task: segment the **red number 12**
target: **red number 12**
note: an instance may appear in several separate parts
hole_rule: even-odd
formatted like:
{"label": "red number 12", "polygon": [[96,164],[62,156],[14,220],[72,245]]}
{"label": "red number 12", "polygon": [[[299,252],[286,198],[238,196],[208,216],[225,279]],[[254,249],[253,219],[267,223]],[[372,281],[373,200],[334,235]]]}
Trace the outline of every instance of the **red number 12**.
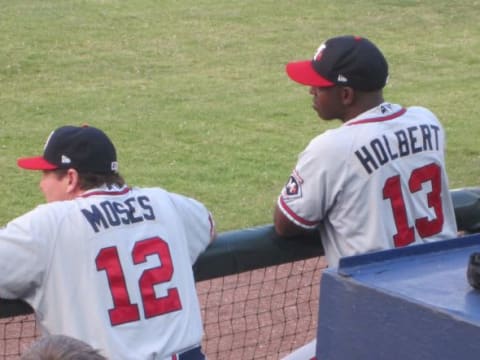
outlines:
{"label": "red number 12", "polygon": [[[182,309],[181,302],[177,288],[168,288],[167,295],[160,297],[155,296],[154,285],[170,281],[173,275],[173,265],[168,245],[165,241],[157,237],[136,242],[132,251],[132,261],[134,265],[140,264],[146,262],[147,256],[154,255],[159,257],[161,265],[143,271],[138,281],[138,285],[141,293],[145,319]],[[101,249],[96,258],[96,264],[98,272],[104,270],[107,276],[114,307],[109,310],[109,317],[112,325],[117,325],[129,322],[140,320],[138,305],[131,303],[127,288],[122,266],[120,262],[118,251],[116,246]]]}

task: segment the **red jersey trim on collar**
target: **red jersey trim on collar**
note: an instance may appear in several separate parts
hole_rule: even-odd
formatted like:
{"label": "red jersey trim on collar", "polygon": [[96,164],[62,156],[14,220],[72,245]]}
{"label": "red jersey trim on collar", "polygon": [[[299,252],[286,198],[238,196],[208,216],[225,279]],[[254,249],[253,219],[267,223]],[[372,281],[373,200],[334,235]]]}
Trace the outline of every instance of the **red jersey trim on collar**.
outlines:
{"label": "red jersey trim on collar", "polygon": [[347,126],[362,124],[369,123],[386,121],[391,120],[403,115],[407,111],[406,108],[401,108],[401,109],[394,113],[386,116],[369,118],[365,119],[362,119],[345,124]]}
{"label": "red jersey trim on collar", "polygon": [[121,195],[125,194],[131,190],[129,187],[125,187],[125,188],[118,190],[114,191],[110,190],[102,190],[94,191],[82,194],[80,197],[86,198],[86,197],[102,195],[110,195],[114,196],[117,195]]}

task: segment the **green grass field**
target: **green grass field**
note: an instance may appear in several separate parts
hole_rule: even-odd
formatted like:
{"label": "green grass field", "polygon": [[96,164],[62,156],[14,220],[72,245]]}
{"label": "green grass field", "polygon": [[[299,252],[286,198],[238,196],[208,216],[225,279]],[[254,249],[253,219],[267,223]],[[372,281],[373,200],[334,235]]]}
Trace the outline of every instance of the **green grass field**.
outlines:
{"label": "green grass field", "polygon": [[346,1],[306,0],[293,1],[129,0],[0,0],[0,125],[0,225],[44,201],[38,187],[39,174],[16,169],[16,157],[40,154],[49,131],[60,125],[88,123],[104,129],[117,145],[121,171],[131,186],[159,186],[197,198],[213,211],[220,231],[270,223],[273,205],[300,152],[312,137],[339,122],[322,123],[312,109],[308,88],[290,82],[283,68],[288,61],[311,58],[318,45],[328,37],[345,34],[357,34],[370,38],[382,49],[390,63],[390,80],[385,92],[386,99],[406,106],[423,105],[435,112],[446,128],[448,139],[447,157],[451,188],[480,185],[480,49],[479,2],[435,0]]}

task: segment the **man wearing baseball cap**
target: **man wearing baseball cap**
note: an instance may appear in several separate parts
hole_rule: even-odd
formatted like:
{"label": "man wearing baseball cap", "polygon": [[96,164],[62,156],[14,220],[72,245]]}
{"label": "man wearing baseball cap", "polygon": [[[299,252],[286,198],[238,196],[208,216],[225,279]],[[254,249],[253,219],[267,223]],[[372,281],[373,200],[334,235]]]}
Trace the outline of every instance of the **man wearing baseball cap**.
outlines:
{"label": "man wearing baseball cap", "polygon": [[[337,267],[342,257],[452,238],[456,237],[456,225],[452,201],[450,196],[444,156],[445,134],[442,126],[434,114],[424,107],[414,106],[406,108],[383,100],[383,91],[389,76],[388,62],[376,45],[364,37],[348,35],[330,38],[319,46],[312,59],[287,63],[286,70],[288,77],[297,83],[308,86],[313,99],[313,108],[321,119],[328,120],[338,119],[342,122],[339,127],[324,132],[313,139],[299,156],[297,163],[279,196],[274,213],[274,225],[278,234],[285,237],[294,236],[306,231],[318,230],[329,267]],[[289,360],[310,360],[323,353],[314,341],[285,358]]]}
{"label": "man wearing baseball cap", "polygon": [[46,198],[46,203],[13,220],[0,230],[0,299],[22,299],[34,309],[39,327],[45,335],[56,334],[71,336],[90,345],[108,359],[205,360],[201,347],[203,329],[199,302],[197,297],[192,267],[197,258],[215,237],[215,227],[210,213],[203,204],[193,199],[158,188],[129,188],[119,173],[116,150],[111,140],[102,130],[88,126],[62,126],[52,132],[45,143],[43,155],[18,159],[18,166],[25,169],[41,171],[40,187]]}
{"label": "man wearing baseball cap", "polygon": [[[118,172],[118,166],[115,147],[104,132],[94,127],[86,126],[63,126],[51,132],[44,146],[44,154],[40,156],[21,158],[16,162],[20,168],[31,170],[42,170],[43,174],[40,186],[47,202],[59,200],[70,200],[82,194],[87,188],[105,185],[111,186],[124,186],[124,180]],[[95,179],[94,183],[88,183],[91,179]]]}

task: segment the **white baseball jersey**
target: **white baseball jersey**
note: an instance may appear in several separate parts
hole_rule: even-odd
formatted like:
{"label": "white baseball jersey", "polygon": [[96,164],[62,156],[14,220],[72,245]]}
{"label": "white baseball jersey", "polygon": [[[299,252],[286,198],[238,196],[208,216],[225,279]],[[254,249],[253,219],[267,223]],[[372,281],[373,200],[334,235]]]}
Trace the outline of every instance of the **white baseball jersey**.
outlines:
{"label": "white baseball jersey", "polygon": [[294,223],[307,229],[318,227],[329,266],[336,266],[341,257],[431,241],[456,237],[456,225],[453,206],[449,190],[444,158],[445,136],[443,128],[435,116],[427,109],[420,107],[403,108],[399,105],[384,103],[333,129],[327,131],[313,139],[300,155],[296,166],[278,199],[278,204],[283,213]]}
{"label": "white baseball jersey", "polygon": [[54,202],[42,205],[10,222],[5,228],[0,229],[0,298],[25,299],[33,308],[42,330],[50,334],[65,334],[84,341],[99,349],[110,359],[172,359],[171,354],[200,345],[203,333],[200,309],[191,265],[211,241],[214,227],[210,214],[204,206],[195,200],[157,188],[139,189],[124,187],[109,190],[105,188],[90,190],[74,200]]}

